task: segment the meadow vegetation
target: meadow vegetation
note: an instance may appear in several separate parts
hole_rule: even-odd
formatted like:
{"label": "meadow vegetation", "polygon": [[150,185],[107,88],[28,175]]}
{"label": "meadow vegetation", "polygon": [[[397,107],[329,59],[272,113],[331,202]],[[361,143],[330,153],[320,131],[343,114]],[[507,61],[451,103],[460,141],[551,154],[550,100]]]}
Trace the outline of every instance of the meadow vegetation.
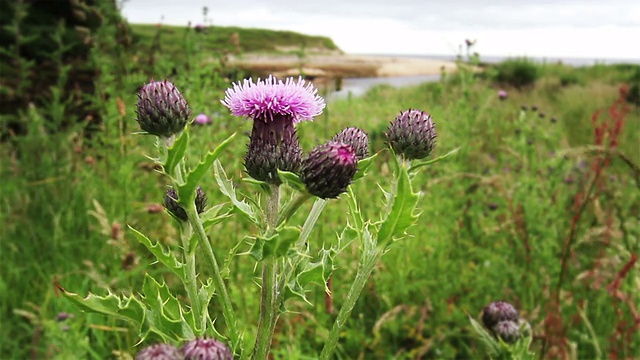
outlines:
{"label": "meadow vegetation", "polygon": [[[363,199],[363,216],[374,216],[385,198],[377,185],[389,186],[389,154],[384,145],[384,131],[400,111],[413,107],[430,112],[438,130],[436,157],[460,146],[460,152],[414,178],[421,192],[420,219],[409,231],[410,237],[385,255],[368,282],[341,337],[337,355],[342,359],[478,359],[483,352],[471,329],[468,316],[476,317],[487,302],[503,299],[515,305],[534,330],[533,350],[543,358],[632,359],[640,352],[640,271],[637,259],[640,254],[640,109],[627,90],[637,85],[638,65],[598,65],[576,68],[560,64],[500,64],[479,76],[460,63],[459,72],[442,76],[441,81],[398,89],[380,85],[363,96],[331,101],[314,123],[300,123],[298,133],[305,152],[347,126],[359,126],[369,134],[372,152],[380,152],[376,166],[369,171],[373,181],[355,183],[352,190]],[[302,41],[292,34],[213,27],[201,34],[185,28],[132,26],[137,42],[129,52],[120,52],[107,25],[96,36],[90,59],[101,69],[95,93],[86,95],[101,115],[100,127],[87,128],[83,119],[62,119],[60,109],[67,105],[66,99],[53,97],[47,104],[20,109],[16,115],[2,115],[2,125],[17,117],[27,126],[24,135],[4,137],[0,147],[1,194],[0,201],[0,353],[3,359],[88,359],[127,358],[135,352],[139,334],[125,323],[92,314],[84,314],[60,296],[59,286],[79,294],[136,293],[147,272],[180,289],[171,273],[160,273],[152,255],[133,238],[128,224],[169,248],[179,246],[174,220],[161,207],[167,180],[158,175],[145,155],[155,152],[153,137],[136,135],[135,108],[137,89],[150,79],[169,79],[180,88],[195,114],[202,112],[213,117],[211,125],[191,127],[192,161],[236,131],[245,136],[251,129],[251,123],[231,116],[220,102],[231,83],[249,75],[224,66],[225,48],[212,45],[237,33],[250,50],[270,50]],[[329,297],[319,286],[307,295],[312,303],[288,302],[290,313],[279,320],[272,349],[275,359],[314,358],[324,343],[333,319],[354,274],[356,245],[337,258]],[[255,280],[261,274],[245,256],[237,256],[228,264],[228,288],[242,323],[257,324],[260,295]],[[317,245],[333,243],[348,211],[345,199],[336,199],[322,215],[309,241]],[[240,217],[218,224],[209,235],[218,254],[228,255],[251,229],[251,225]],[[238,135],[220,159],[240,190],[247,189],[242,162],[247,137]],[[212,175],[201,183],[212,203],[224,202]],[[307,47],[317,43],[334,50],[331,40],[304,37]],[[184,41],[165,41],[164,35],[176,32]],[[215,298],[210,307],[211,314],[221,316]],[[497,90],[506,89],[508,96],[500,101]],[[249,250],[246,242],[238,249]]]}

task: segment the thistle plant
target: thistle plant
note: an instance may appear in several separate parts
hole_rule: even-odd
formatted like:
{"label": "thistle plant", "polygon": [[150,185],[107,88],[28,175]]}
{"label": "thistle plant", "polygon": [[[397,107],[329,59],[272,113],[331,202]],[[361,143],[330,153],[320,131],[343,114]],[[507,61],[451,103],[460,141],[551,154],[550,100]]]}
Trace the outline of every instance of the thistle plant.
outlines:
{"label": "thistle plant", "polygon": [[481,323],[470,317],[469,318],[474,329],[480,341],[484,346],[488,356],[492,359],[517,360],[532,360],[536,358],[534,354],[529,349],[532,339],[532,335],[530,325],[524,320],[520,318],[518,312],[514,306],[509,303],[502,301],[497,301],[489,304],[483,308],[481,316]]}
{"label": "thistle plant", "polygon": [[[366,173],[379,154],[369,155],[368,136],[364,130],[352,127],[346,128],[305,154],[300,147],[296,127],[300,121],[310,121],[322,113],[325,103],[313,86],[302,79],[279,80],[271,76],[265,79],[245,80],[230,87],[221,102],[233,115],[253,121],[244,159],[245,170],[252,179],[247,186],[256,186],[250,195],[240,195],[217,158],[231,141],[237,141],[234,134],[202,157],[195,167],[189,168],[184,158],[194,155],[189,151],[189,106],[175,86],[167,81],[148,83],[140,92],[136,119],[144,132],[157,137],[158,156],[154,159],[170,184],[163,198],[165,207],[175,220],[180,234],[180,247],[170,250],[131,227],[131,234],[157,258],[157,266],[163,266],[181,280],[187,300],[182,301],[164,282],[147,274],[140,293],[130,295],[82,296],[64,291],[65,296],[83,310],[100,313],[130,321],[139,330],[140,342],[159,338],[163,344],[145,348],[138,353],[138,359],[221,359],[242,358],[265,359],[269,357],[277,321],[286,311],[287,300],[297,298],[309,302],[306,296],[310,286],[317,283],[328,293],[327,281],[335,270],[334,262],[340,252],[355,241],[360,253],[356,274],[318,358],[332,359],[342,331],[361,292],[378,261],[400,241],[417,219],[420,194],[414,191],[412,181],[421,168],[453,154],[456,150],[435,159],[426,160],[435,146],[436,130],[430,114],[414,109],[403,111],[390,125],[386,133],[393,171],[392,186],[382,192],[383,203],[376,218],[365,219],[360,211],[361,203],[352,188],[359,181],[366,181]],[[238,242],[248,244],[250,257],[241,257],[234,252],[224,261],[255,261],[260,269],[260,304],[258,326],[238,320],[234,303],[227,290],[214,245],[206,234],[221,221],[248,221],[255,229]],[[334,245],[318,243],[310,236],[321,214],[336,199],[344,199],[350,209]],[[205,191],[199,186],[211,168],[219,191],[229,201],[208,206]],[[293,216],[308,202],[314,202],[303,223],[294,223]],[[222,314],[210,313],[210,301],[216,302]]]}

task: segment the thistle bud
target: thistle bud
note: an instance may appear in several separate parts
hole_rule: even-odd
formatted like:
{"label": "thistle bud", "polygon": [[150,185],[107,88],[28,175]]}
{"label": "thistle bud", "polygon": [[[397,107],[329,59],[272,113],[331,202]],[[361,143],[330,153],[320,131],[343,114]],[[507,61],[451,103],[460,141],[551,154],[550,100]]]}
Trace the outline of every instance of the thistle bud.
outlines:
{"label": "thistle bud", "polygon": [[181,349],[184,356],[183,360],[233,360],[233,355],[230,350],[225,344],[214,339],[196,339],[185,344]]}
{"label": "thistle bud", "polygon": [[[175,217],[183,221],[187,221],[188,217],[186,212],[184,208],[178,203],[178,196],[176,191],[172,187],[165,192],[164,207]],[[206,205],[207,198],[202,188],[198,186],[196,192],[196,196],[195,201],[196,207],[198,214],[202,213]]]}
{"label": "thistle bud", "polygon": [[369,153],[368,148],[369,143],[367,134],[362,130],[356,127],[349,127],[351,128],[346,128],[333,137],[332,141],[339,142],[349,145],[355,150],[358,160],[361,160],[367,157]]}
{"label": "thistle bud", "polygon": [[136,356],[135,360],[181,360],[185,358],[176,347],[167,344],[163,344],[159,343],[147,347],[141,350]]}
{"label": "thistle bud", "polygon": [[414,109],[409,109],[399,114],[391,124],[385,134],[387,138],[388,145],[398,154],[403,156],[407,159],[421,159],[427,157],[431,152],[435,146],[435,140],[436,136],[435,125],[430,115],[426,112]]}
{"label": "thistle bud", "polygon": [[167,138],[180,132],[185,128],[190,116],[190,111],[187,102],[177,88],[170,82],[166,80],[160,82],[156,82],[152,81],[142,87],[138,96],[138,101],[136,110],[137,116],[137,121],[142,129],[148,133],[154,135]]}
{"label": "thistle bud", "polygon": [[494,326],[500,322],[505,321],[517,322],[519,318],[518,315],[518,311],[510,304],[506,302],[502,301],[496,301],[498,302],[493,302],[488,305],[484,307],[482,314],[482,322],[488,329],[492,329]]}
{"label": "thistle bud", "polygon": [[285,116],[274,116],[273,121],[266,122],[260,121],[254,121],[253,127],[247,153],[245,157],[245,168],[248,174],[254,179],[277,185],[281,183],[277,173],[278,170],[298,173],[302,159],[302,153],[293,122]]}
{"label": "thistle bud", "polygon": [[302,165],[301,178],[310,193],[324,199],[331,198],[335,198],[345,191],[352,180],[357,171],[357,165],[358,159],[355,151],[351,146],[338,142],[330,141],[313,149],[303,161]]}
{"label": "thistle bud", "polygon": [[520,337],[520,325],[516,322],[510,321],[501,321],[496,324],[491,329],[493,333],[496,337],[501,338],[504,342],[509,343],[515,343]]}

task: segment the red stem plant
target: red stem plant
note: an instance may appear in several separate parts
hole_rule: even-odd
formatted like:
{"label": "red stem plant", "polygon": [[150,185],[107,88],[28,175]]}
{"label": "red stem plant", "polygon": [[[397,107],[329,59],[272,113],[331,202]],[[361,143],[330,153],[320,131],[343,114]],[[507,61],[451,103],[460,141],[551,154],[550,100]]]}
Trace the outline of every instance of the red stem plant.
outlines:
{"label": "red stem plant", "polygon": [[[569,358],[569,347],[561,309],[561,291],[566,280],[570,261],[573,256],[573,248],[577,238],[580,222],[590,204],[598,200],[606,185],[605,171],[610,167],[612,158],[618,145],[618,138],[621,133],[628,111],[625,101],[628,90],[626,86],[622,86],[619,91],[619,97],[612,103],[607,112],[608,116],[600,120],[603,110],[594,111],[591,119],[594,131],[594,143],[597,153],[592,160],[590,171],[584,172],[582,184],[586,184],[577,191],[573,198],[569,231],[565,239],[562,252],[560,272],[556,287],[547,306],[547,316],[544,322],[546,343],[543,350],[544,355],[548,358],[565,359]],[[637,260],[637,254],[631,254],[631,258],[618,273],[607,288],[608,292],[612,297],[616,309],[617,323],[615,332],[610,336],[610,349],[609,358],[618,360],[621,350],[629,347],[632,342],[632,337],[640,327],[640,317],[632,299],[620,289],[623,280],[630,271]],[[602,234],[604,247],[608,245],[611,239],[614,214],[613,206],[605,212],[605,218],[601,220],[605,226],[605,230]],[[593,268],[588,273],[595,273],[600,265],[604,253],[601,248],[599,257],[595,260]],[[624,313],[619,305],[626,304],[633,319],[625,318]]]}

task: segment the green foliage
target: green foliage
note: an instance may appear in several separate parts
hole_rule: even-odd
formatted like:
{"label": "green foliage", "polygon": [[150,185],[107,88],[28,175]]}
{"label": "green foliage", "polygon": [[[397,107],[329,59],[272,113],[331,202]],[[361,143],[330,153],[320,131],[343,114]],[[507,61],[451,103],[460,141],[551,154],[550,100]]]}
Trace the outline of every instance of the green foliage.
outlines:
{"label": "green foliage", "polygon": [[517,88],[522,88],[534,85],[539,76],[539,70],[537,65],[531,60],[524,58],[520,58],[516,59],[512,59],[501,62],[495,66],[495,81],[510,86]]}
{"label": "green foliage", "polygon": [[[436,120],[439,137],[434,160],[460,147],[448,160],[408,174],[414,186],[408,198],[421,194],[419,217],[403,228],[408,237],[392,246],[375,268],[339,338],[339,358],[469,358],[477,356],[482,341],[471,335],[467,312],[476,313],[489,301],[506,298],[515,302],[534,329],[532,347],[538,354],[545,348],[538,339],[547,335],[544,325],[560,269],[559,255],[571,225],[573,198],[587,186],[593,160],[602,154],[593,149],[592,112],[607,108],[617,97],[620,82],[628,82],[635,68],[600,65],[560,70],[541,65],[539,81],[499,102],[488,82],[474,82],[470,77],[400,89],[380,88],[365,96],[329,102],[328,113],[313,130],[300,126],[301,135],[310,143],[330,138],[340,127],[357,125],[376,134],[375,151],[383,148],[383,131],[400,110],[412,107],[428,110]],[[152,339],[185,337],[181,323],[196,321],[173,300],[186,298],[179,275],[182,261],[173,251],[179,247],[173,221],[166,212],[148,212],[146,205],[160,203],[166,184],[141,158],[155,151],[151,137],[133,136],[135,89],[150,77],[168,77],[175,65],[179,70],[172,80],[183,89],[195,111],[218,115],[212,125],[191,128],[187,157],[196,161],[233,132],[244,132],[249,125],[227,115],[217,101],[228,84],[216,71],[222,68],[196,66],[208,55],[201,34],[175,32],[173,46],[192,46],[190,56],[175,61],[158,56],[153,67],[142,66],[141,58],[117,52],[106,27],[94,55],[102,76],[92,97],[105,121],[90,138],[78,126],[51,133],[46,115],[57,114],[65,99],[52,107],[43,104],[20,113],[28,127],[27,135],[0,142],[0,171],[3,181],[0,203],[0,314],[0,351],[7,360],[40,357],[109,359],[116,351],[126,356],[134,353],[140,328]],[[617,350],[620,358],[636,356],[640,348],[637,338],[620,333],[633,312],[627,304],[637,304],[638,263],[620,278],[616,295],[624,295],[630,302],[621,302],[607,290],[640,247],[636,174],[621,157],[613,157],[600,193],[580,220],[559,310],[575,358],[593,358]],[[361,202],[355,204],[345,195],[319,216],[313,232],[306,239],[304,225],[299,235],[310,247],[286,283],[288,316],[278,324],[276,355],[313,357],[321,350],[334,317],[329,304],[340,308],[357,268],[359,242],[370,244],[374,228],[363,220],[378,214],[385,205],[382,189],[391,189],[392,158],[385,150],[368,164],[367,173],[377,183],[358,180],[350,188]],[[249,253],[243,234],[264,226],[255,205],[243,195],[257,187],[242,178],[241,158],[246,146],[239,136],[225,148],[199,182],[214,203],[229,203],[208,210],[208,234],[218,254]],[[229,292],[238,310],[238,322],[256,324],[259,299],[254,281],[260,274],[246,258],[232,256],[225,263]],[[633,131],[640,118],[638,111],[631,107],[619,139],[618,151],[632,164],[639,164],[640,133]],[[92,298],[87,313],[82,313],[56,294],[55,282],[82,295],[91,292],[111,295]],[[167,303],[165,311],[142,316],[149,310],[139,307],[130,289],[144,289],[144,295]],[[581,85],[561,87],[551,92],[546,84],[560,81],[565,70],[568,78],[577,77]],[[284,236],[271,252],[291,251],[290,237]],[[197,288],[204,302],[214,289],[209,282]],[[54,317],[63,310],[76,317],[61,324]],[[152,330],[162,321],[175,331],[159,334]],[[519,108],[536,104],[546,117]],[[108,319],[94,312],[119,314],[126,321]],[[158,261],[174,266],[179,272],[161,271]],[[223,317],[215,301],[208,306],[213,314]],[[229,210],[240,216],[221,223]],[[95,217],[94,199],[105,208]],[[298,212],[291,217],[292,223],[304,223]],[[124,230],[127,224],[148,236]],[[197,271],[206,275],[211,271],[204,265]],[[347,217],[352,229],[340,228]],[[589,313],[581,308],[588,299]],[[139,45],[152,39],[141,37]],[[77,301],[84,297],[67,294]]]}

